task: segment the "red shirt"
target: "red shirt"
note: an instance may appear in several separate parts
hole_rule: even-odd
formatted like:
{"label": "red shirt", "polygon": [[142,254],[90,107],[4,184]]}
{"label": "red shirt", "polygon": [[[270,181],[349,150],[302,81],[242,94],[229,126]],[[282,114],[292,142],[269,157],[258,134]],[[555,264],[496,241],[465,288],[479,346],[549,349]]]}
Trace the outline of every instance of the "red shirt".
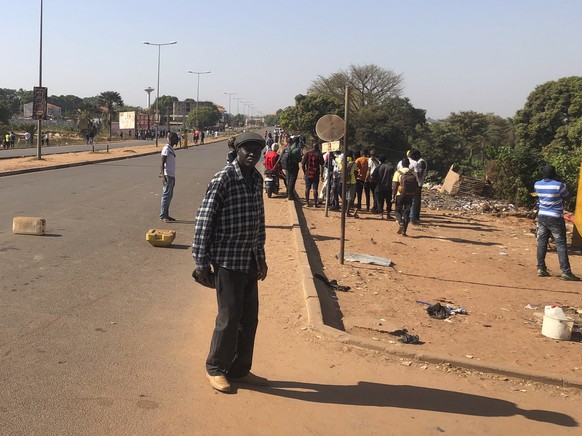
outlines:
{"label": "red shirt", "polygon": [[[268,170],[279,172],[281,169],[280,161],[278,164],[277,162],[279,159],[279,155],[277,152],[270,150],[272,151],[268,151],[265,155],[264,162],[265,169]],[[275,163],[276,165],[277,163],[276,168],[275,167]]]}

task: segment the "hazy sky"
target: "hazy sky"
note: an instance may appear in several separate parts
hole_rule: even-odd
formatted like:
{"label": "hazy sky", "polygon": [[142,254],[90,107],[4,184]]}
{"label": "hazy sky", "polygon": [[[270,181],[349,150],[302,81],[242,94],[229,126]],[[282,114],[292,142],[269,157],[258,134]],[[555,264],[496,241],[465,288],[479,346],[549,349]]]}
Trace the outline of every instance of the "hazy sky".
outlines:
{"label": "hazy sky", "polygon": [[[156,87],[158,47],[143,45],[143,40],[158,43],[176,40],[178,44],[161,48],[160,95],[174,95],[181,99],[196,98],[197,76],[186,72],[211,70],[211,74],[200,76],[200,100],[211,100],[228,108],[229,98],[224,92],[235,92],[230,112],[237,113],[236,97],[252,102],[255,113],[270,113],[293,104],[295,95],[305,93],[311,82],[320,75],[326,76],[354,64],[374,64],[404,76],[404,94],[415,107],[425,109],[428,117],[443,118],[454,112],[470,110],[510,117],[523,106],[530,92],[539,84],[571,75],[582,75],[582,0],[357,0],[278,0],[274,1],[248,0],[197,1],[193,0],[44,0],[43,61],[43,85],[48,87],[50,95],[94,96],[104,91],[118,91],[128,105],[146,106],[146,86]],[[0,0],[0,53],[2,60],[0,88],[31,89],[39,83],[39,38],[40,0]]]}

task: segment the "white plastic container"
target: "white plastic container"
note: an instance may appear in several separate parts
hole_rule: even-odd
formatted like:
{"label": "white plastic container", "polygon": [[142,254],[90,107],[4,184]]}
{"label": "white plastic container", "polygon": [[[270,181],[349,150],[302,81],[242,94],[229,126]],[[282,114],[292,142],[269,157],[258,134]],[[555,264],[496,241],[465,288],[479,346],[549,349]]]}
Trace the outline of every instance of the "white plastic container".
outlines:
{"label": "white plastic container", "polygon": [[574,320],[566,316],[561,308],[556,306],[546,306],[544,312],[542,328],[542,334],[547,337],[560,340],[570,340],[571,338],[573,328]]}
{"label": "white plastic container", "polygon": [[566,318],[562,308],[555,305],[547,305],[546,307],[545,305],[544,315],[550,316],[555,318],[562,319]]}
{"label": "white plastic container", "polygon": [[38,217],[13,217],[13,234],[40,235],[44,235],[45,231],[46,222],[44,218]]}

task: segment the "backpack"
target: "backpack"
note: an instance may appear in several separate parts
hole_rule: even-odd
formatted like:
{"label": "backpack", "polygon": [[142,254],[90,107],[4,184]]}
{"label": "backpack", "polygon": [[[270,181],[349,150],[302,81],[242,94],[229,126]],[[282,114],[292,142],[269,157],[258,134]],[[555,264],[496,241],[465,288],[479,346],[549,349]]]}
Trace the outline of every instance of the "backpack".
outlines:
{"label": "backpack", "polygon": [[398,171],[400,175],[400,180],[399,184],[398,189],[399,194],[404,196],[404,198],[410,198],[410,199],[414,198],[418,188],[418,182],[416,177],[413,171],[409,171],[405,173]]}
{"label": "backpack", "polygon": [[285,147],[281,153],[280,157],[279,161],[280,160],[281,167],[286,170],[287,170],[287,163],[289,156],[289,147]]}

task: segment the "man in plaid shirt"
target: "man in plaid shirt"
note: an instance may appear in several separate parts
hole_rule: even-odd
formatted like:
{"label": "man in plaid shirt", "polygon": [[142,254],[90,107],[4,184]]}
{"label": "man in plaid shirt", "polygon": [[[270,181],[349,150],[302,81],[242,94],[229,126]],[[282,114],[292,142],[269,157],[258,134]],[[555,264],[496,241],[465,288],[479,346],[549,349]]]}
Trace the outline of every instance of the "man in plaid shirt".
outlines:
{"label": "man in plaid shirt", "polygon": [[229,392],[231,388],[229,381],[258,385],[267,385],[267,380],[250,373],[255,335],[258,323],[258,280],[264,280],[267,274],[264,246],[265,242],[265,223],[263,199],[263,179],[255,167],[258,162],[266,142],[260,135],[253,133],[244,133],[237,137],[234,144],[237,155],[236,159],[213,177],[196,215],[195,228],[192,252],[196,265],[195,274],[199,282],[206,286],[213,287],[213,278],[217,293],[218,311],[209,354],[206,361],[207,376],[213,389],[223,392]]}

